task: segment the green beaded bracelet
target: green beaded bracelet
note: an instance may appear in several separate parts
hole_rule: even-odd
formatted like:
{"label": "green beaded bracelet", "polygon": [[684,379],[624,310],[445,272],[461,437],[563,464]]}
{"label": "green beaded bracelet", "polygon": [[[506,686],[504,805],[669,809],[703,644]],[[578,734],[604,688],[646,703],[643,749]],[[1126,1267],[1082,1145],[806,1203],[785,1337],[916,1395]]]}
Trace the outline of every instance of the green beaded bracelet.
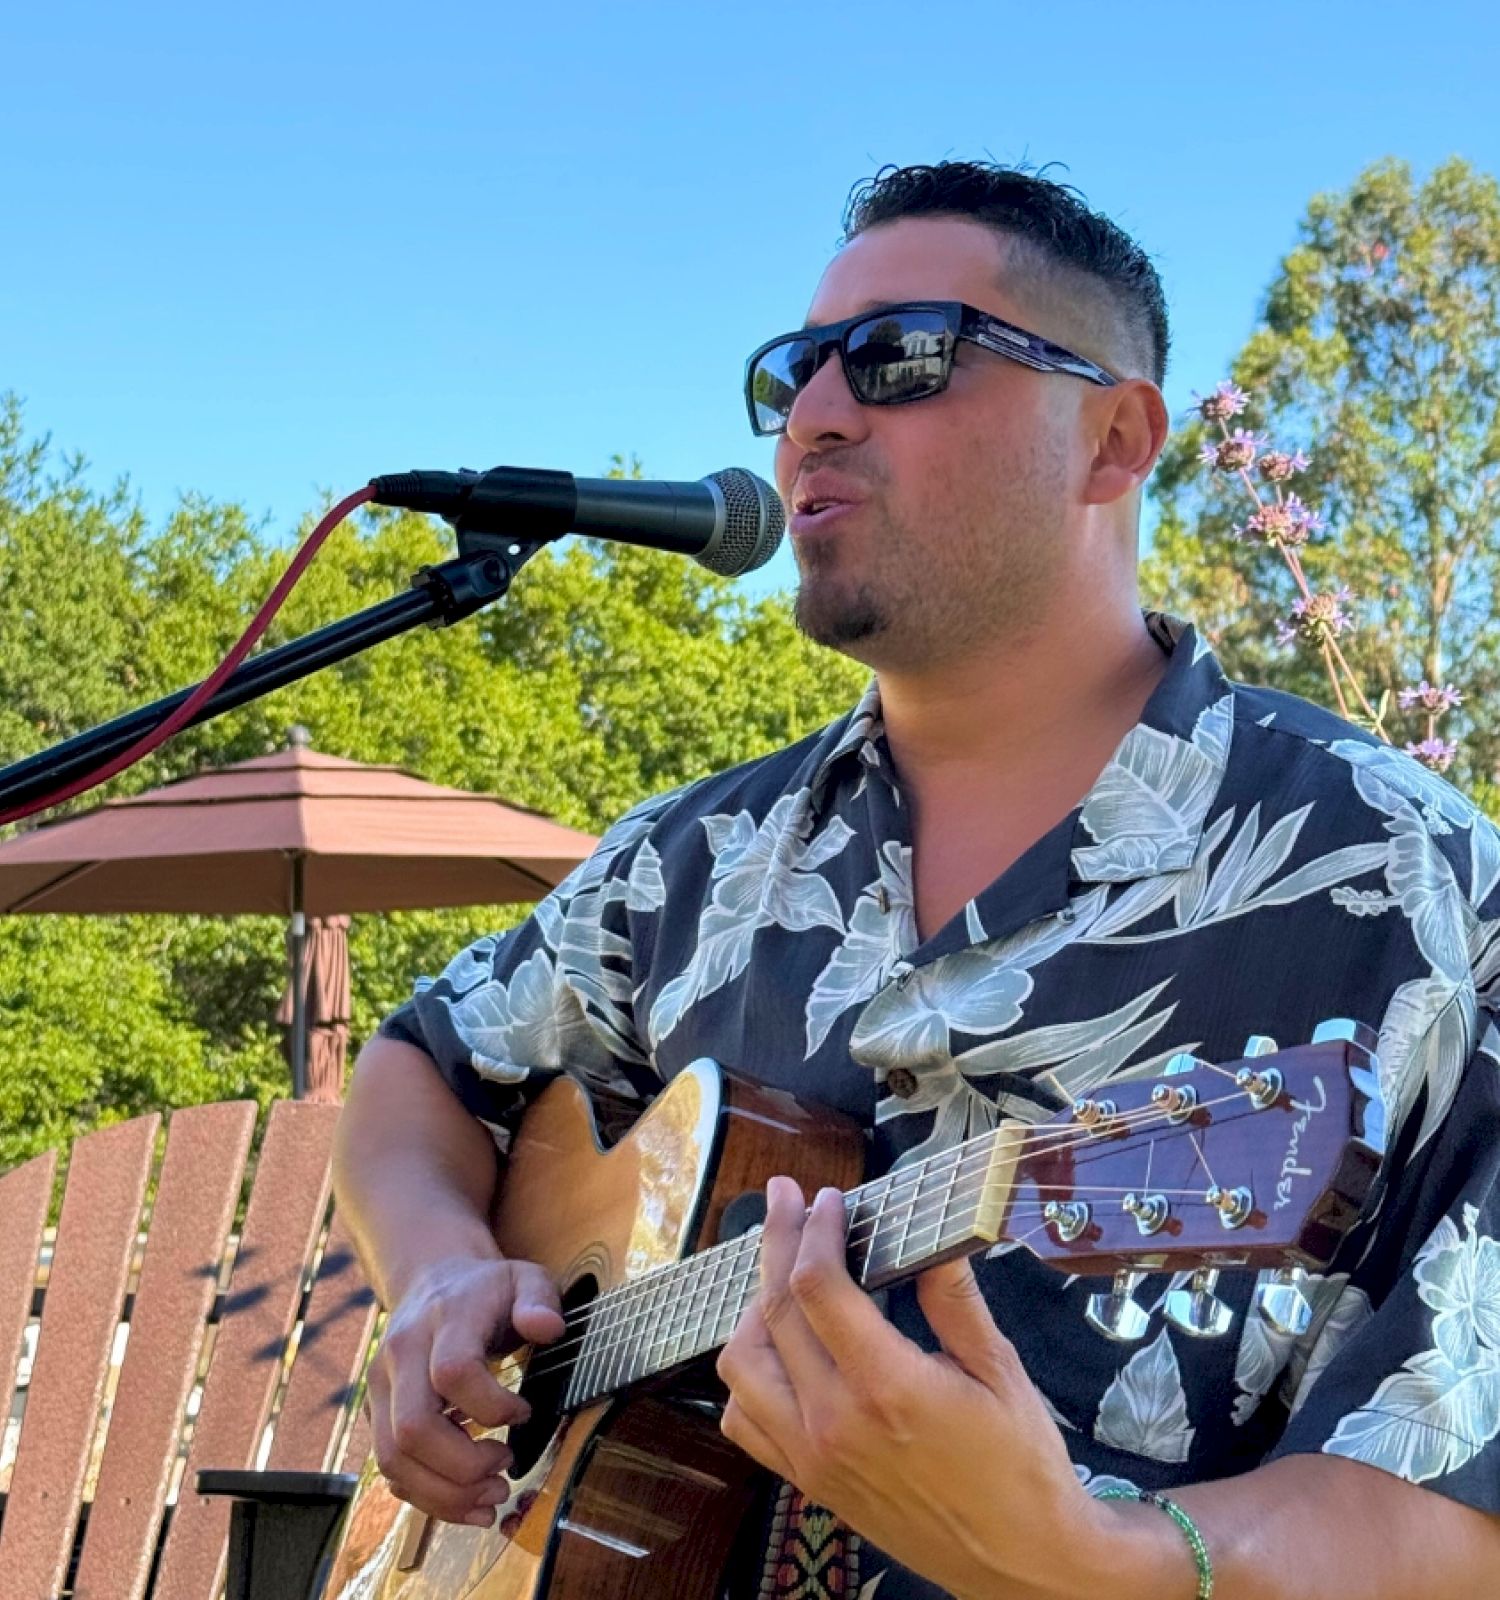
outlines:
{"label": "green beaded bracelet", "polygon": [[1175,1502],[1160,1494],[1132,1488],[1112,1488],[1101,1490],[1095,1497],[1101,1500],[1134,1500],[1150,1504],[1167,1513],[1181,1530],[1189,1545],[1197,1571],[1198,1585],[1196,1600],[1212,1600],[1214,1588],[1214,1576],[1212,1563],[1204,1538],[1189,1514]]}

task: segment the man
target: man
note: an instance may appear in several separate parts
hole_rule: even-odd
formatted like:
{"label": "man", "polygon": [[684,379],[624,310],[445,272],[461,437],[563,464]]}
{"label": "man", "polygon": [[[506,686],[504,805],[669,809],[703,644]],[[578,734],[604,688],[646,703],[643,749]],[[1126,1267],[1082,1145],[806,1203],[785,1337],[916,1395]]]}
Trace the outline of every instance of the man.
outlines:
{"label": "man", "polygon": [[[1390,1156],[1381,1206],[1309,1292],[1318,1317],[1302,1341],[1275,1334],[1249,1305],[1253,1274],[1222,1274],[1233,1335],[1192,1340],[1161,1318],[1165,1279],[1140,1287],[1146,1335],[1131,1345],[1104,1336],[1082,1314],[1095,1283],[1066,1281],[1018,1249],[933,1270],[877,1307],[844,1270],[841,1207],[771,1183],[761,1292],[722,1354],[726,1435],[787,1482],[760,1595],[840,1593],[818,1550],[800,1571],[785,1528],[816,1543],[820,1504],[853,1530],[836,1552],[862,1596],[1177,1597],[1493,1597],[1500,1574],[1500,1036],[1490,1019],[1500,958],[1500,837],[1446,784],[1331,715],[1285,695],[1229,684],[1193,631],[1138,609],[1135,569],[1140,492],[1165,440],[1166,321],[1156,274],[1138,247],[1056,184],[998,167],[950,163],[883,173],[854,203],[847,241],[823,275],[803,329],[758,351],[746,380],[753,426],[779,435],[776,466],[801,575],[797,617],[809,635],[872,666],[877,682],[853,716],[797,746],[640,807],[521,930],[466,951],[387,1023],[362,1056],[342,1126],[338,1186],[392,1320],[369,1382],[377,1456],[400,1494],[444,1518],[488,1521],[506,1447],[468,1439],[446,1406],[496,1426],[519,1413],[481,1359],[497,1326],[541,1342],[561,1333],[555,1289],[534,1265],[500,1261],[484,1220],[504,1133],[531,1092],[559,1069],[642,1096],[700,1054],[862,1118],[875,1171],[943,1149],[1007,1116],[1033,1121],[1122,1071],[1147,1075],[1179,1051],[1232,1060],[1253,1032],[1302,1043],[1323,1017],[1350,1016],[1378,1028]],[[1174,1514],[1101,1492],[1171,1491]]]}

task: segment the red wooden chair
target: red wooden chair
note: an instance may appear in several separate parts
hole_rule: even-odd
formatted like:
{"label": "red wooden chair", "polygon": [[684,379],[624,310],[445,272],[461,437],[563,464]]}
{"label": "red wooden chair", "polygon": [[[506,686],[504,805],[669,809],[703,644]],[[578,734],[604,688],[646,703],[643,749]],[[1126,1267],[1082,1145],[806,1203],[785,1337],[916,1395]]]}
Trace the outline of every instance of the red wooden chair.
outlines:
{"label": "red wooden chair", "polygon": [[[358,1470],[369,1441],[352,1405],[373,1331],[376,1307],[345,1232],[330,1211],[329,1158],[337,1107],[287,1101],[271,1108],[236,1240],[234,1228],[255,1118],[253,1102],[219,1103],[173,1113],[158,1165],[160,1117],[154,1114],[90,1134],[74,1143],[50,1263],[44,1233],[58,1163],[52,1151],[0,1177],[0,1426],[20,1412],[9,1470],[0,1452],[0,1582],[7,1600],[216,1600],[229,1572],[229,1594],[244,1594],[245,1534],[254,1517],[237,1511],[234,1549],[228,1500],[196,1492],[200,1469],[223,1493],[262,1494],[267,1512],[317,1500],[330,1527],[353,1479],[329,1475]],[[16,1386],[32,1323],[35,1354],[24,1390]]]}

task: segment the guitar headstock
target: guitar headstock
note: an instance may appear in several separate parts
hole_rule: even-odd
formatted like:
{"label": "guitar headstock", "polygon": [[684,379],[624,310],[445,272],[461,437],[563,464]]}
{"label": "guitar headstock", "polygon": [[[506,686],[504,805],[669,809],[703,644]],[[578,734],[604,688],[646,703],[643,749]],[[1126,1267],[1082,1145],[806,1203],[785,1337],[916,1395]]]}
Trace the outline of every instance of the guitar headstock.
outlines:
{"label": "guitar headstock", "polygon": [[1173,1058],[1161,1078],[1116,1081],[1031,1130],[1014,1171],[1005,1232],[1050,1265],[1082,1275],[1116,1274],[1112,1292],[1092,1297],[1088,1319],[1111,1338],[1136,1339],[1145,1332],[1146,1314],[1130,1295],[1147,1271],[1193,1271],[1193,1285],[1168,1297],[1167,1318],[1188,1333],[1210,1336],[1226,1331],[1230,1313],[1212,1292],[1222,1267],[1270,1269],[1257,1294],[1257,1308],[1276,1326],[1297,1332],[1311,1315],[1297,1282],[1305,1271],[1326,1266],[1365,1206],[1383,1154],[1384,1117],[1370,1029],[1343,1020],[1320,1025],[1311,1044],[1279,1050],[1270,1038],[1252,1037],[1242,1058],[1216,1065],[1187,1056]]}

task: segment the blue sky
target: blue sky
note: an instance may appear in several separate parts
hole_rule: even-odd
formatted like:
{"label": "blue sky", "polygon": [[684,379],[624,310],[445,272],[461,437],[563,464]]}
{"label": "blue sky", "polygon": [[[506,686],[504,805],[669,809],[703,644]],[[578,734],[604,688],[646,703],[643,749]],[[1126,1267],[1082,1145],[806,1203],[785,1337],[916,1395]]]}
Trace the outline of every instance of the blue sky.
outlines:
{"label": "blue sky", "polygon": [[[1500,171],[1500,123],[1490,78],[1500,45],[1494,8],[1471,4],[1184,5],[954,3],[833,5],[313,5],[59,4],[10,14],[0,57],[0,163],[7,228],[0,264],[0,386],[24,397],[30,429],[87,454],[100,487],[126,472],[155,520],[187,489],[242,503],[282,540],[324,489],[343,493],[379,471],[508,463],[601,474],[612,452],[636,453],[652,478],[693,478],[732,463],[770,476],[770,445],[749,437],[739,392],[744,354],[763,338],[798,323],[835,241],[848,188],[884,163],[975,156],[1062,163],[1090,201],[1135,234],[1158,260],[1173,311],[1176,352],[1167,395],[1175,416],[1224,373],[1310,195],[1347,184],[1369,161],[1395,153],[1422,173],[1453,152]],[[785,551],[756,586],[793,581]]]}

